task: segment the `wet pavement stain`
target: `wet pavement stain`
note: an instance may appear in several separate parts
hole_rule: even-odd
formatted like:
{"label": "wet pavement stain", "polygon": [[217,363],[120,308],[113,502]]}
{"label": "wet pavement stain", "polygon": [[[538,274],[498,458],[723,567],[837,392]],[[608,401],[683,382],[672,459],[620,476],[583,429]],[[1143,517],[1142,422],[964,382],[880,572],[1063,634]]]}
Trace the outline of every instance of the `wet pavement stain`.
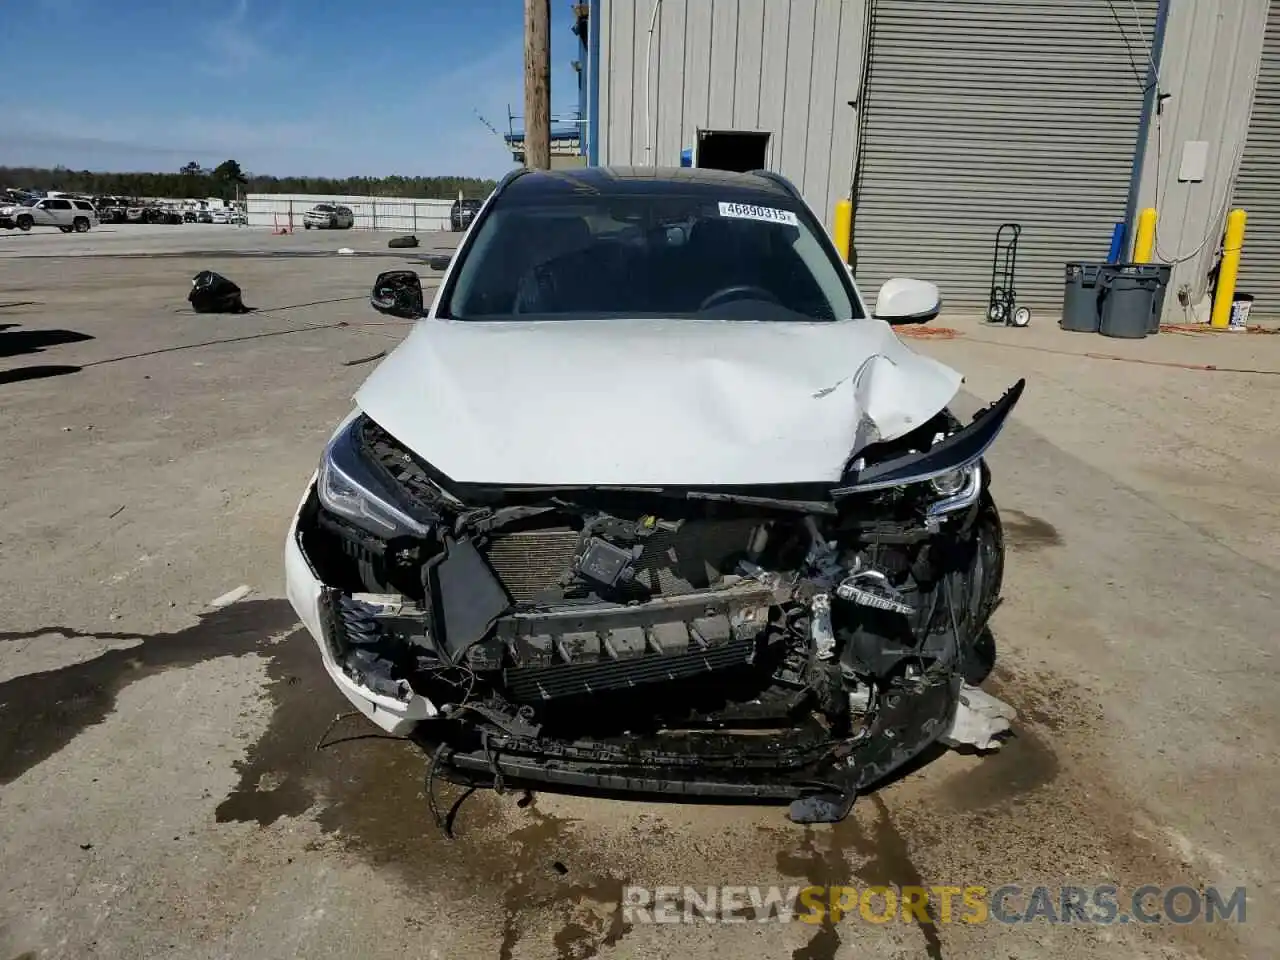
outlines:
{"label": "wet pavement stain", "polygon": [[583,880],[566,879],[567,869],[559,861],[549,862],[548,853],[564,850],[570,842],[568,831],[571,823],[538,810],[535,802],[524,809],[532,822],[511,834],[509,839],[515,846],[511,864],[511,876],[503,895],[503,934],[499,952],[500,960],[512,960],[517,944],[525,934],[522,920],[545,922],[545,916],[529,917],[530,910],[553,913],[561,925],[552,938],[559,960],[586,960],[597,955],[600,949],[616,945],[632,928],[623,919],[623,878],[587,875]]}
{"label": "wet pavement stain", "polygon": [[[1052,747],[1040,732],[1015,719],[1012,733],[999,749],[976,756],[972,768],[948,777],[942,785],[948,806],[957,811],[974,812],[1009,804],[1054,782],[1060,773],[1060,762]],[[991,692],[999,697],[1003,693],[993,683]],[[1022,718],[1022,711],[1018,702],[1013,704]]]}
{"label": "wet pavement stain", "polygon": [[1044,547],[1061,545],[1063,541],[1056,528],[1041,518],[1017,510],[1005,509],[1000,512],[1006,543],[1009,548],[1016,551],[1040,549]]}
{"label": "wet pavement stain", "polygon": [[[877,812],[874,836],[862,848],[868,859],[855,872],[868,886],[892,888],[899,890],[905,887],[924,888],[926,884],[918,868],[913,863],[905,836],[898,828],[883,798],[874,794],[870,799]],[[913,919],[924,940],[926,955],[930,960],[943,960],[942,945],[935,918],[928,920]]]}
{"label": "wet pavement stain", "polygon": [[468,794],[438,778],[434,786],[442,813],[457,804],[453,841],[445,837],[432,820],[424,788],[430,758],[413,742],[387,736],[360,715],[345,719],[332,728],[317,751],[316,743],[335,717],[351,707],[331,683],[310,636],[300,634],[271,647],[267,695],[275,706],[266,730],[237,766],[238,783],[215,810],[217,822],[249,822],[264,827],[283,817],[296,817],[310,811],[329,842],[375,866],[393,871],[404,883],[427,890],[456,889],[459,899],[475,898],[477,915],[488,919],[497,900],[501,958],[514,957],[521,942],[552,929],[551,942],[561,960],[585,960],[620,941],[631,929],[622,916],[623,879],[587,868],[570,822],[544,813],[534,803],[519,803],[520,794],[481,790]]}
{"label": "wet pavement stain", "polygon": [[141,644],[106,652],[95,658],[50,671],[22,675],[0,683],[0,785],[7,784],[60,751],[83,730],[106,719],[114,709],[118,694],[130,684],[168,670],[190,666],[218,658],[268,651],[267,639],[296,625],[297,618],[287,600],[257,600],[240,603],[203,615],[196,625],[174,632],[141,636],[135,633],[84,632],[56,626],[23,632],[0,633],[0,641],[32,639],[49,635],[106,640],[142,640]]}
{"label": "wet pavement stain", "polygon": [[[814,827],[805,827],[799,853],[788,850],[779,850],[777,854],[777,869],[784,875],[803,879],[807,884],[828,887],[850,885],[851,871],[845,856],[846,846],[839,841],[836,829],[821,831],[827,835],[826,850],[819,851],[816,840],[817,832]],[[820,926],[807,943],[793,951],[791,960],[834,960],[841,941],[834,917],[830,911],[823,910]]]}

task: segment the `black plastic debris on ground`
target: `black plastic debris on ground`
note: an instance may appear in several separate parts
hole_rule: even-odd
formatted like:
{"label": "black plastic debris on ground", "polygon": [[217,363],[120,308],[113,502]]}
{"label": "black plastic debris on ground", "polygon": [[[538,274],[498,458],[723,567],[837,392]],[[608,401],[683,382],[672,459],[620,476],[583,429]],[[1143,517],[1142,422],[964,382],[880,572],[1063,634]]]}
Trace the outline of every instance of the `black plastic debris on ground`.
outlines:
{"label": "black plastic debris on ground", "polygon": [[419,242],[416,236],[412,235],[404,235],[406,236],[395,237],[388,241],[388,248],[415,248],[419,246]]}
{"label": "black plastic debris on ground", "polygon": [[236,314],[250,312],[243,302],[240,287],[232,281],[213,271],[205,270],[197,274],[192,281],[192,288],[187,297],[195,313],[229,313]]}

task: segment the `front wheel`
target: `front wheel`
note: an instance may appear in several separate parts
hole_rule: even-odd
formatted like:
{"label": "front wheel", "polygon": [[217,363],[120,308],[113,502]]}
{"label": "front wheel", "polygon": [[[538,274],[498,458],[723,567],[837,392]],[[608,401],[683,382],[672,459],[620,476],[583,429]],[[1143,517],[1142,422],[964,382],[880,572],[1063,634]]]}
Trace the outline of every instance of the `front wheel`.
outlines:
{"label": "front wheel", "polygon": [[309,230],[312,228],[310,223],[304,223],[304,228],[305,230]]}
{"label": "front wheel", "polygon": [[87,232],[90,228],[90,224],[87,218],[81,217],[77,217],[73,223],[73,228],[75,232],[80,233]]}
{"label": "front wheel", "polygon": [[29,215],[22,215],[17,218],[16,222],[17,228],[25,232],[32,229],[34,223],[33,218]]}
{"label": "front wheel", "polygon": [[1028,326],[1031,316],[1031,311],[1026,307],[1018,307],[1014,312],[1012,318],[1012,325],[1016,327],[1024,327]]}

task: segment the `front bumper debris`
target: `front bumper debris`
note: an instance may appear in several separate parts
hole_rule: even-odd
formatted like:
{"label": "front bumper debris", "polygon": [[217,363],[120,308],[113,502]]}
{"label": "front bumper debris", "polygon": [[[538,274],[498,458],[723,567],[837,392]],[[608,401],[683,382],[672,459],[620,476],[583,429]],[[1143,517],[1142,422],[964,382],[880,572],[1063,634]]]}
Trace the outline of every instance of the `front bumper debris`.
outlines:
{"label": "front bumper debris", "polygon": [[604,488],[458,488],[365,415],[353,415],[335,434],[291,528],[285,554],[289,597],[320,648],[324,666],[345,697],[384,731],[416,741],[431,755],[431,773],[471,785],[551,785],[574,790],[792,802],[792,818],[803,823],[841,818],[855,798],[937,742],[991,750],[1008,731],[1013,712],[966,682],[984,667],[979,645],[999,598],[1003,575],[1003,532],[982,457],[1021,393],[1021,382],[964,428],[946,413],[850,464],[845,486],[835,490]]}

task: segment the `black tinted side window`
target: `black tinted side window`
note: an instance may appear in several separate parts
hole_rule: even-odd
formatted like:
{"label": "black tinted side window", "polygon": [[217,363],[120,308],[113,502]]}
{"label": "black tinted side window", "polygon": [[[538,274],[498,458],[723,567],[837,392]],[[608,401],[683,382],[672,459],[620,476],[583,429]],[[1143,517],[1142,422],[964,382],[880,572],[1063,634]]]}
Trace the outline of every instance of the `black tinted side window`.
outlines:
{"label": "black tinted side window", "polygon": [[49,209],[60,210],[68,210],[72,209],[70,201],[63,199],[53,199],[48,202]]}

